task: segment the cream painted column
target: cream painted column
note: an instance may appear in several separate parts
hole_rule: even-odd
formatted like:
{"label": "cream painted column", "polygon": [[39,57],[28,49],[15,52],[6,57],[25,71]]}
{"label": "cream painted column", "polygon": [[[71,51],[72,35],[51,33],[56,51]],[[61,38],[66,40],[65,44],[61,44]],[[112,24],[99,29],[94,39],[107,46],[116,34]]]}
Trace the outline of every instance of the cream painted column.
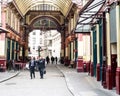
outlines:
{"label": "cream painted column", "polygon": [[16,59],[16,52],[17,52],[16,47],[16,41],[15,41],[14,45],[14,49],[15,51],[16,50],[15,52],[14,50],[14,60]]}
{"label": "cream painted column", "polygon": [[93,33],[92,29],[90,33],[91,39],[91,63],[93,63]]}
{"label": "cream painted column", "polygon": [[76,54],[75,49],[76,51],[75,44],[75,39],[73,44],[74,48],[73,46],[74,50],[73,48],[74,52],[73,50],[74,54],[73,52],[74,55],[73,59],[75,60],[75,52]]}
{"label": "cream painted column", "polygon": [[12,60],[12,40],[10,40],[10,60]]}
{"label": "cream painted column", "polygon": [[117,39],[117,62],[119,68],[120,66],[120,9],[119,5],[116,5],[116,25]]}
{"label": "cream painted column", "polygon": [[25,51],[25,55],[27,58],[28,54],[28,48],[26,48]]}
{"label": "cream painted column", "polygon": [[1,11],[2,3],[1,5],[2,1],[0,0],[0,27],[2,24],[2,20],[1,22],[2,14],[1,16],[2,9]]}
{"label": "cream painted column", "polygon": [[8,44],[7,40],[8,40],[6,37],[5,42],[5,56],[7,61],[7,54],[8,54],[7,52],[8,48],[7,50]]}
{"label": "cream painted column", "polygon": [[19,60],[20,52],[20,48],[19,49],[20,45],[18,43],[18,49],[16,50],[19,50],[19,52],[17,54],[17,60]]}
{"label": "cream painted column", "polygon": [[71,60],[73,60],[73,54],[74,56],[73,51],[73,42],[71,42]]}
{"label": "cream painted column", "polygon": [[100,43],[99,39],[100,41],[99,34],[99,24],[96,25],[97,33],[96,31],[97,35],[96,33],[97,37],[96,35],[97,39],[97,43],[96,41],[97,47],[97,64],[100,64]]}
{"label": "cream painted column", "polygon": [[120,1],[116,1],[116,25],[117,39],[117,64],[116,75],[115,79],[116,77],[116,90],[117,94],[119,94],[120,96]]}
{"label": "cream painted column", "polygon": [[61,49],[61,57],[64,57],[64,49]]}
{"label": "cream painted column", "polygon": [[22,56],[22,51],[23,49],[21,45],[20,48],[20,52],[19,56]]}
{"label": "cream painted column", "polygon": [[93,76],[94,76],[94,72],[93,59],[93,50],[94,52],[93,47],[93,32],[95,31],[91,30],[91,35],[90,33],[91,37],[91,57],[90,70],[90,75]]}
{"label": "cream painted column", "polygon": [[[109,11],[111,10],[109,8],[106,10],[106,40],[107,41],[106,44],[108,45],[106,46],[107,48],[106,49],[107,49],[107,69],[106,69],[106,86],[107,86],[107,89],[111,90],[113,88],[113,85],[112,82],[113,82],[112,79],[114,77],[112,76],[112,66],[111,66],[111,44],[110,44],[110,12]],[[109,7],[109,6],[108,6]]]}
{"label": "cream painted column", "polygon": [[[97,76],[96,77],[97,81],[100,81],[100,41],[99,28],[99,24],[96,24],[96,33],[97,37],[96,35],[97,39],[96,43],[97,45],[97,66],[96,69],[97,67],[96,72]],[[99,22],[99,21],[98,20],[98,22]]]}
{"label": "cream painted column", "polygon": [[110,44],[110,13],[108,12],[106,12],[106,32],[107,30],[106,34],[107,38],[106,37],[107,41],[107,62],[108,66],[111,66],[111,53],[110,49],[111,51]]}
{"label": "cream painted column", "polygon": [[70,61],[70,51],[71,53],[70,48],[70,42],[68,45],[68,58]]}
{"label": "cream painted column", "polygon": [[67,58],[68,54],[68,47],[67,45],[65,49],[66,51],[65,55]]}

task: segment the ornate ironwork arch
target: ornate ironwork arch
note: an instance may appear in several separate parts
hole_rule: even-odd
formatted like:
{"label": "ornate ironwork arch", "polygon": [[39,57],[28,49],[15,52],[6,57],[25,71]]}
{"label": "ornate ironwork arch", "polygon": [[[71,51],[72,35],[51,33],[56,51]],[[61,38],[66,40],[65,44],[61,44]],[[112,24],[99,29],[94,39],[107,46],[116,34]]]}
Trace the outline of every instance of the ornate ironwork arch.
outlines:
{"label": "ornate ironwork arch", "polygon": [[35,29],[46,30],[56,30],[60,31],[61,27],[61,26],[57,20],[51,17],[47,16],[43,16],[39,17],[35,19],[31,22],[30,27],[33,29],[31,30]]}

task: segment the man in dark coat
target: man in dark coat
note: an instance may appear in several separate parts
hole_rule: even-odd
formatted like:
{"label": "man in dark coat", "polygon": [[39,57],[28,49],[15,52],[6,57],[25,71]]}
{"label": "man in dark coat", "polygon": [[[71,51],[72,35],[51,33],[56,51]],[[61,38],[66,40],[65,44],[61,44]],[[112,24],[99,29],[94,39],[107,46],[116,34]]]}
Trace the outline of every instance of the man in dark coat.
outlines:
{"label": "man in dark coat", "polygon": [[57,60],[57,55],[55,58],[56,63],[57,65],[58,58]]}
{"label": "man in dark coat", "polygon": [[45,68],[45,58],[44,60],[41,56],[40,59],[38,61],[38,67],[40,74],[40,78],[43,79],[44,72]]}
{"label": "man in dark coat", "polygon": [[49,56],[47,56],[46,59],[47,65],[50,61]]}
{"label": "man in dark coat", "polygon": [[51,59],[52,65],[54,62],[54,57],[52,55]]}
{"label": "man in dark coat", "polygon": [[32,78],[32,73],[35,79],[35,68],[36,64],[35,59],[36,58],[32,57],[30,62],[29,63],[30,74],[31,80]]}

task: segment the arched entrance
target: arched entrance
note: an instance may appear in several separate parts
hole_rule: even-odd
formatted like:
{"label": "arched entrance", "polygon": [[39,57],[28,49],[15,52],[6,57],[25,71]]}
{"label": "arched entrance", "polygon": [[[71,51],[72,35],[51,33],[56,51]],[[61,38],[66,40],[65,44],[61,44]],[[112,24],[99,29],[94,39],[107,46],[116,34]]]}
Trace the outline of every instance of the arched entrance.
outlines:
{"label": "arched entrance", "polygon": [[[27,38],[28,43],[27,47],[25,56],[33,56],[37,58],[39,56],[47,57],[47,56],[51,57],[52,56],[60,58],[61,42],[61,26],[59,21],[53,17],[47,16],[42,16],[32,19],[29,26],[26,30],[26,31],[28,35],[26,35],[26,40]],[[33,41],[30,40],[31,37]],[[32,42],[31,45],[29,42]],[[33,35],[34,33],[34,37]],[[30,31],[27,31],[28,30]]]}

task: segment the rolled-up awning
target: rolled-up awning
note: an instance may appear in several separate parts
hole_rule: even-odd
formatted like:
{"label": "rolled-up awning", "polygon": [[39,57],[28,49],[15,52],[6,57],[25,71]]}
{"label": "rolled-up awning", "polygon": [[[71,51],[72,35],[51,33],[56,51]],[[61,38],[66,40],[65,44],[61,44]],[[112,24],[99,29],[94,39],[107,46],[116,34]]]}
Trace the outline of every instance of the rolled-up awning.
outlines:
{"label": "rolled-up awning", "polygon": [[78,19],[77,25],[75,31],[76,32],[90,32],[91,26],[92,25],[96,23],[92,22],[94,18],[95,19],[99,17],[97,16],[99,16],[101,12],[100,11],[104,4],[105,4],[106,0],[89,0],[91,1],[86,4],[87,6],[86,8],[86,6],[82,8],[85,10],[80,11],[79,16],[79,21]]}

